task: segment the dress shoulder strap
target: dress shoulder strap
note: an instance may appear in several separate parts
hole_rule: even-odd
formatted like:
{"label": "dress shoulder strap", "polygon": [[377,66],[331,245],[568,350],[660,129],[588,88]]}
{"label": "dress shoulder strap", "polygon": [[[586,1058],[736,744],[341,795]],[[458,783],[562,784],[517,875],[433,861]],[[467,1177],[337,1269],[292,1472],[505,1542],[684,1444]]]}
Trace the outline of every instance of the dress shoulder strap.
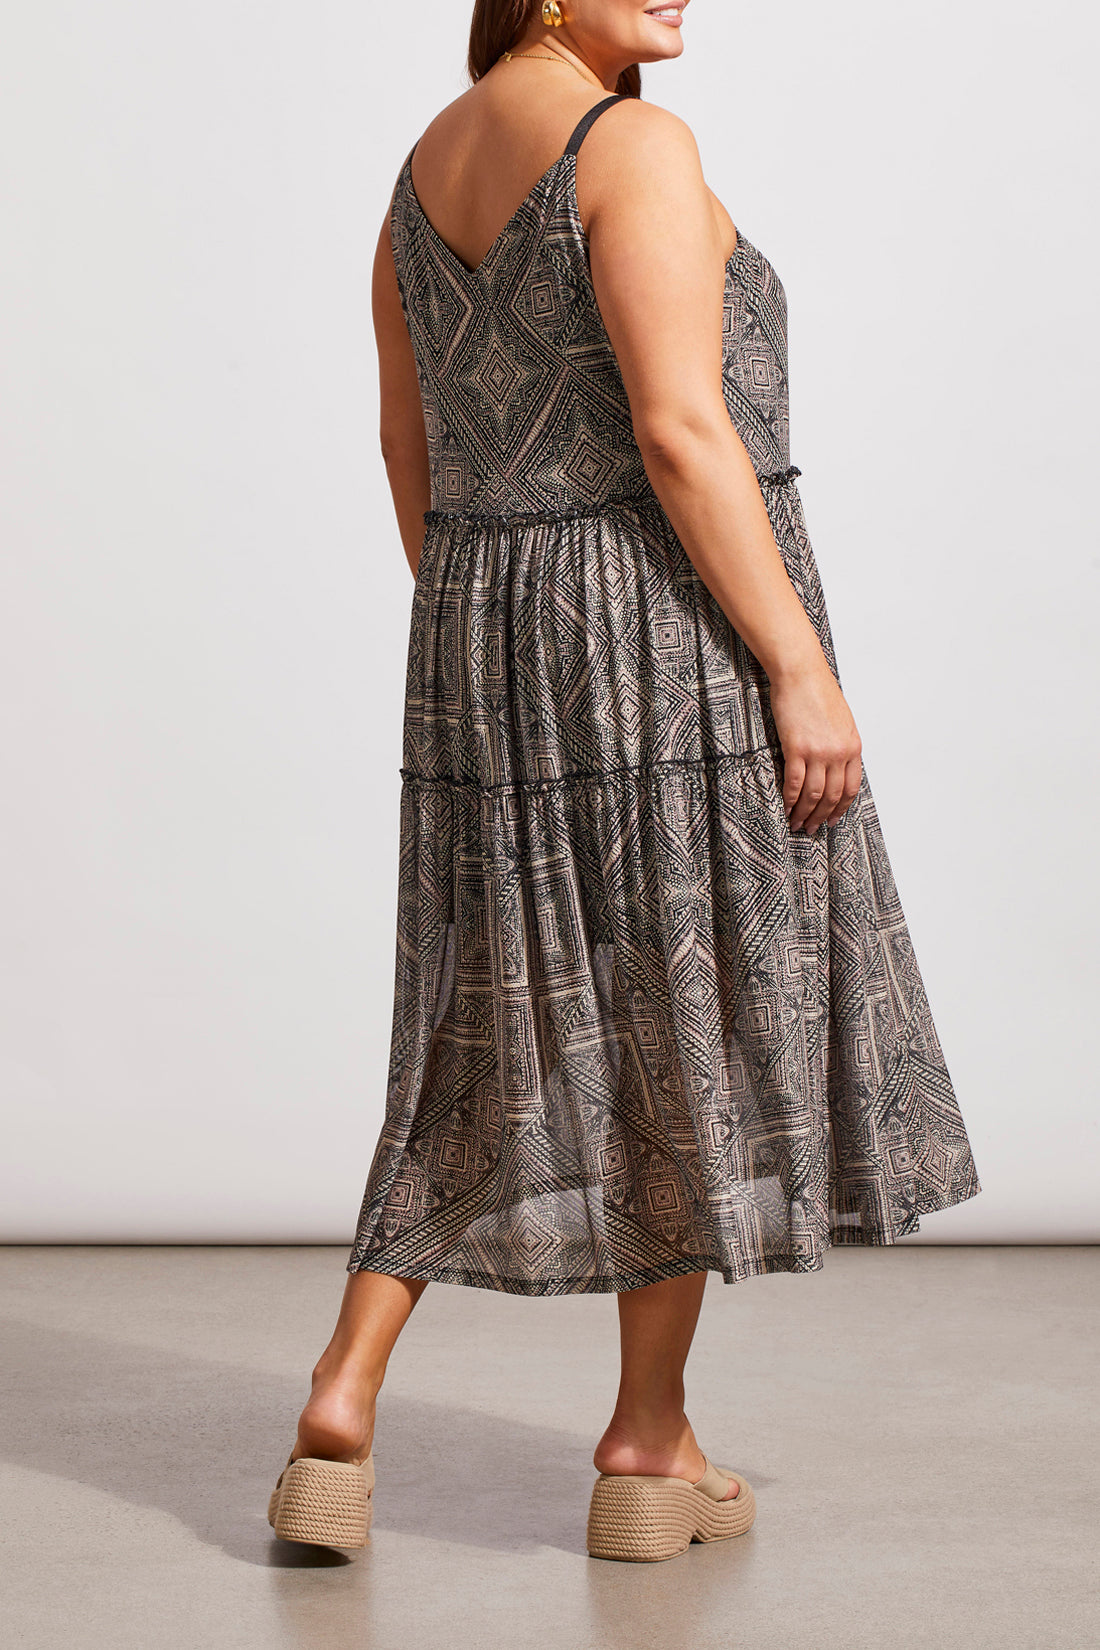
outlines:
{"label": "dress shoulder strap", "polygon": [[[588,110],[578,123],[574,130],[564,151],[565,155],[571,154],[576,155],[588,131],[597,118],[608,108],[624,99],[621,94],[612,94]],[[420,140],[418,136],[406,157],[403,167],[410,163]]]}
{"label": "dress shoulder strap", "polygon": [[577,125],[564,151],[565,155],[576,155],[589,129],[603,112],[614,104],[625,100],[621,94],[612,94],[589,109]]}

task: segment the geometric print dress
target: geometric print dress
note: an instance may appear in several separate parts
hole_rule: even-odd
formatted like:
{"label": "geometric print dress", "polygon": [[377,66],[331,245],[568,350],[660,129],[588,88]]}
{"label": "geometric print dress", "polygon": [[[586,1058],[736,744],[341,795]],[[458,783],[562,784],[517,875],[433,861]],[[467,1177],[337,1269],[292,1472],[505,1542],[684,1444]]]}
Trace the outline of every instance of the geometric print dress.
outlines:
{"label": "geometric print dress", "polygon": [[[431,497],[412,601],[403,731],[395,985],[386,1107],[347,1267],[536,1296],[624,1290],[708,1268],[729,1284],[757,1274],[818,1270],[830,1244],[888,1244],[919,1229],[919,1216],[963,1202],[981,1189],[891,870],[868,779],[838,823],[792,834],[783,811],[783,762],[765,674],[695,570],[646,477],[620,373],[595,300],[575,192],[575,157],[588,127],[618,96],[593,107],[473,271],[446,246],[422,212],[405,159],[389,218],[397,279],[417,366],[430,457]],[[771,263],[741,234],[726,271],[722,376],[727,410],[753,461],[781,557],[836,675],[832,635],[789,454],[785,293]]]}

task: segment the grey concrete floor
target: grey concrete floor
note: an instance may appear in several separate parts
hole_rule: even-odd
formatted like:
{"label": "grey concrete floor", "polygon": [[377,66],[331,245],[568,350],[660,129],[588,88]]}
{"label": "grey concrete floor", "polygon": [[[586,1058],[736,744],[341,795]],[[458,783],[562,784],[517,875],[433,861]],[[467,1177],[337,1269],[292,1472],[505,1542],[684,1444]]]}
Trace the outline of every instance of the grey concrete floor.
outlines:
{"label": "grey concrete floor", "polygon": [[534,1300],[441,1284],[426,1290],[395,1352],[378,1414],[376,1516],[370,1545],[356,1558],[276,1541],[265,1519],[267,1495],[289,1450],[312,1363],[328,1338],[344,1283],[342,1248],[13,1248],[0,1250],[4,1385],[0,1481],[3,1642],[27,1650],[325,1650],[337,1646],[584,1650],[699,1650],[743,1644],[757,1650],[1090,1650],[1099,1645],[1097,1452],[1098,1249],[900,1247],[831,1250],[818,1274],[759,1278],[728,1287],[711,1275],[689,1368],[688,1410],[705,1451],[745,1472],[758,1494],[758,1522],[746,1536],[648,1566],[591,1560],[583,1548],[592,1452],[614,1397],[617,1336],[613,1296]]}

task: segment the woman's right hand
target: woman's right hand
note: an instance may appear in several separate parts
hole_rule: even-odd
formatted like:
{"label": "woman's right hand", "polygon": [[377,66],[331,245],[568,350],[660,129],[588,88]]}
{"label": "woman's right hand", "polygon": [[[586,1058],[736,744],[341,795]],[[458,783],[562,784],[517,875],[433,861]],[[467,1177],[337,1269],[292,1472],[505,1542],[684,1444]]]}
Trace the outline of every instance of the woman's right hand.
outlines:
{"label": "woman's right hand", "polygon": [[862,777],[861,742],[855,721],[823,653],[819,660],[789,672],[777,672],[770,684],[771,706],[784,757],[783,803],[792,832],[801,828],[811,835],[822,823],[835,824],[858,794]]}

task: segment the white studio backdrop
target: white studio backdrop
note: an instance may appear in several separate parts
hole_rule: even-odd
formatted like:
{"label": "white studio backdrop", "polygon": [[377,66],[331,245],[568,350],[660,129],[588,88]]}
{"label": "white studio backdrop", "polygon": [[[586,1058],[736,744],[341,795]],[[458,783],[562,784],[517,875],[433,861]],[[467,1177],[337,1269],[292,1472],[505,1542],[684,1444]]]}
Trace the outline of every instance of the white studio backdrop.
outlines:
{"label": "white studio backdrop", "polygon": [[[432,114],[464,89],[465,9],[443,0],[406,8],[194,0],[185,7],[44,0],[7,12],[0,66],[0,371],[0,605],[2,1226],[6,1241],[349,1242],[383,1109],[392,1004],[401,720],[411,583],[380,462],[369,290],[373,248],[399,165]],[[645,71],[644,92],[691,122],[711,185],[782,275],[790,308],[792,448],[865,762],[984,1189],[973,1203],[926,1219],[919,1242],[1093,1241],[1099,1237],[1100,1136],[1092,1039],[1096,997],[1096,519],[1089,476],[1097,448],[1093,83],[1095,12],[1079,3],[1035,11],[937,0],[912,12],[692,1],[682,61]]]}

